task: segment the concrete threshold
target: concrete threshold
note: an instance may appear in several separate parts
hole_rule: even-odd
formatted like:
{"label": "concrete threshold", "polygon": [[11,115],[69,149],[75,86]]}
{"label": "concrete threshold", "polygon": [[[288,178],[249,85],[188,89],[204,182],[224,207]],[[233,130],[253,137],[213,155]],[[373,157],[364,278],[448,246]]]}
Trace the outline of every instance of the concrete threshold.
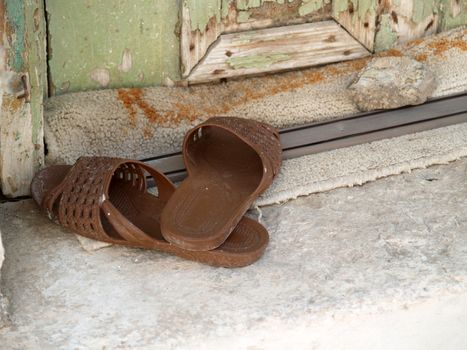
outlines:
{"label": "concrete threshold", "polygon": [[0,329],[0,347],[7,349],[282,349],[438,349],[455,350],[467,348],[467,334],[464,330],[467,318],[467,158],[446,165],[436,166],[350,188],[342,188],[261,209],[261,220],[270,232],[271,241],[264,256],[254,265],[240,269],[213,268],[158,252],[114,246],[91,252],[84,251],[73,234],[50,221],[40,213],[31,200],[0,205],[0,221],[6,253],[2,274],[2,291],[9,300],[11,325]]}

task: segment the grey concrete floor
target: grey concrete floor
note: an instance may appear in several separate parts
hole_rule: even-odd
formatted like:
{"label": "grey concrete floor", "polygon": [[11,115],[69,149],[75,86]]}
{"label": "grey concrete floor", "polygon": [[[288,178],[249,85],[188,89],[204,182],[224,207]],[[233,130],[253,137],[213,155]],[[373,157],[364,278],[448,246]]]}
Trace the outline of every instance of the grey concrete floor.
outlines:
{"label": "grey concrete floor", "polygon": [[44,218],[31,201],[1,204],[0,221],[6,253],[2,274],[2,291],[9,300],[11,325],[0,330],[1,349],[163,349],[168,348],[205,349],[281,349],[285,348],[324,349],[467,349],[465,326],[467,322],[467,158],[460,161],[387,178],[358,187],[343,188],[298,199],[284,204],[262,208],[262,220],[270,232],[271,242],[263,258],[252,266],[232,270],[205,266],[157,252],[113,246],[93,252],[83,251],[75,236]]}

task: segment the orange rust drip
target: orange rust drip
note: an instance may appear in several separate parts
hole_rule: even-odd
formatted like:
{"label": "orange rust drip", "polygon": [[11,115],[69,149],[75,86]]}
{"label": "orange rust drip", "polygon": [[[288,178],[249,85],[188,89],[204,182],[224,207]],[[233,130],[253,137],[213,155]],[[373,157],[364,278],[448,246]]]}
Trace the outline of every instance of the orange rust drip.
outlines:
{"label": "orange rust drip", "polygon": [[421,53],[423,54],[416,55],[415,58],[417,61],[422,62],[426,62],[426,61],[428,58],[427,54]]}
{"label": "orange rust drip", "polygon": [[[184,121],[192,122],[199,118],[204,118],[217,115],[225,115],[240,105],[274,95],[300,88],[306,85],[320,83],[328,78],[361,70],[367,63],[370,58],[362,58],[335,65],[331,65],[315,70],[293,72],[262,78],[264,82],[255,79],[238,82],[233,82],[229,89],[222,89],[213,99],[203,95],[211,93],[203,88],[188,90],[173,90],[173,97],[175,101],[171,111],[158,111],[144,99],[144,90],[135,88],[131,89],[119,89],[117,96],[128,111],[131,125],[135,128],[137,109],[141,110],[150,123],[160,125],[177,125]],[[148,132],[143,130],[147,137],[150,137]]]}
{"label": "orange rust drip", "polygon": [[143,99],[143,89],[118,89],[117,92],[117,97],[123,104],[128,111],[130,118],[130,125],[135,127],[137,119],[136,116],[137,107],[141,110],[150,123],[163,124],[171,122],[176,122],[175,113],[171,111],[165,112],[159,112],[153,107]]}
{"label": "orange rust drip", "polygon": [[390,49],[388,50],[377,54],[377,56],[382,57],[402,57],[403,55],[403,54],[400,50],[396,49]]}
{"label": "orange rust drip", "polygon": [[143,130],[143,137],[146,139],[148,139],[152,138],[153,134],[150,128],[149,127],[145,127]]}
{"label": "orange rust drip", "polygon": [[136,127],[136,111],[135,107],[133,103],[133,98],[128,94],[126,90],[122,89],[118,89],[117,91],[117,95],[118,99],[122,102],[124,106],[128,111],[130,118],[130,124],[132,127]]}
{"label": "orange rust drip", "polygon": [[424,40],[420,38],[412,40],[407,43],[407,46],[411,47],[420,45],[421,44],[425,41]]}
{"label": "orange rust drip", "polygon": [[427,44],[427,47],[433,50],[433,54],[439,56],[443,54],[448,50],[452,48],[456,48],[460,50],[465,51],[467,50],[467,44],[464,40],[458,39],[443,39]]}

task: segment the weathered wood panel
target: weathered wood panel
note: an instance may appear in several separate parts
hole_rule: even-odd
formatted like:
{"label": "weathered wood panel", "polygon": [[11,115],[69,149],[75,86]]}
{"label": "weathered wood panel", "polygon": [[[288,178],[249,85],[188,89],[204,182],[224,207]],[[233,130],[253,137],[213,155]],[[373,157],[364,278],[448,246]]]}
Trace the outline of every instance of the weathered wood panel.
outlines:
{"label": "weathered wood panel", "polygon": [[439,30],[443,31],[447,30],[461,26],[467,25],[467,0],[440,0],[440,7],[442,11],[440,25]]}
{"label": "weathered wood panel", "polygon": [[350,33],[369,50],[373,52],[374,46],[374,40],[377,26],[378,8],[378,0],[332,0],[332,13],[334,18]]}
{"label": "weathered wood panel", "polygon": [[1,33],[0,67],[2,82],[0,92],[1,115],[0,124],[0,184],[3,193],[8,196],[17,196],[29,194],[29,185],[34,174],[44,162],[43,134],[43,100],[47,90],[45,32],[44,9],[42,0],[0,0]]}
{"label": "weathered wood panel", "polygon": [[398,44],[411,40],[436,33],[439,27],[441,13],[440,5],[438,0],[432,0],[422,1],[418,0],[410,1],[387,0],[378,7],[378,14],[379,18],[377,31],[375,37],[375,44],[374,46],[376,51],[386,50]]}
{"label": "weathered wood panel", "polygon": [[333,0],[333,17],[357,39],[370,50],[380,51],[388,49],[396,45],[442,31],[467,24],[467,0],[409,0],[405,1],[395,0]]}
{"label": "weathered wood panel", "polygon": [[189,82],[203,82],[237,76],[284,70],[346,60],[367,56],[369,52],[334,21],[324,21],[322,22],[305,24],[257,30],[253,31],[221,35],[220,40],[213,46],[200,64],[193,70],[188,79]]}
{"label": "weathered wood panel", "polygon": [[125,0],[82,0],[78,1],[46,0],[49,29],[49,58],[51,94],[61,94],[66,92],[115,87],[134,87],[147,86],[163,83],[166,77],[176,80],[180,78],[179,41],[177,27],[179,12],[178,2],[146,0],[133,1]]}
{"label": "weathered wood panel", "polygon": [[207,52],[209,48],[218,38],[223,33],[229,33],[276,26],[281,26],[323,20],[331,18],[331,0],[205,0],[201,1],[191,0],[186,0],[182,2],[181,17],[181,52],[182,76],[187,77],[191,71]]}
{"label": "weathered wood panel", "polygon": [[205,54],[212,43],[217,40],[222,31],[221,14],[221,0],[208,0],[202,1],[190,0],[186,0],[182,2],[181,17],[180,57],[182,76],[186,77],[197,63],[198,63]]}

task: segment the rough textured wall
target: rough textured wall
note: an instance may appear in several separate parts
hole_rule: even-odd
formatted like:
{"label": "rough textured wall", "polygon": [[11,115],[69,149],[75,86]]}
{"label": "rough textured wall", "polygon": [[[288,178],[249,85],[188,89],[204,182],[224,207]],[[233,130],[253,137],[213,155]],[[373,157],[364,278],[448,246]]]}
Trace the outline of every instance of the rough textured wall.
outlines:
{"label": "rough textured wall", "polygon": [[132,87],[147,86],[162,83],[166,77],[177,80],[180,74],[178,28],[179,1],[170,0],[82,0],[78,1],[46,0],[49,30],[49,57],[50,87],[53,94],[109,87]]}

